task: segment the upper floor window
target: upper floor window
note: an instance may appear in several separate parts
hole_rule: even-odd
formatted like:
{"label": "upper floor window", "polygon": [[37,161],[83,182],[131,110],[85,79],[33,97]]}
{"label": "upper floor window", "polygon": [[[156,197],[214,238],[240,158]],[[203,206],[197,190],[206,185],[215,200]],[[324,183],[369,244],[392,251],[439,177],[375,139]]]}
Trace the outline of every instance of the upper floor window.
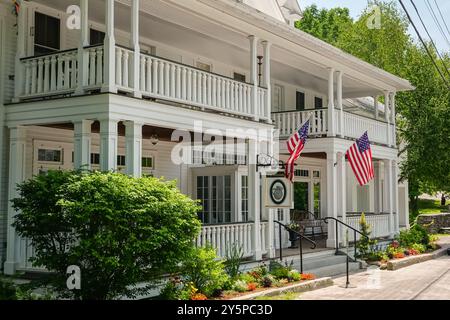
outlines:
{"label": "upper floor window", "polygon": [[272,108],[274,112],[278,112],[283,110],[284,108],[284,87],[280,85],[276,85],[276,83],[273,87],[272,100]]}
{"label": "upper floor window", "polygon": [[300,91],[297,91],[296,94],[296,110],[301,111],[305,110],[305,93]]}
{"label": "upper floor window", "polygon": [[35,14],[34,39],[34,55],[41,55],[51,53],[60,50],[60,19],[37,12]]}
{"label": "upper floor window", "polygon": [[100,163],[100,154],[98,153],[91,153],[91,164],[95,165],[99,165]]}
{"label": "upper floor window", "polygon": [[50,149],[38,149],[38,161],[43,162],[52,162],[61,163],[62,161],[62,150]]}
{"label": "upper floor window", "polygon": [[150,169],[154,169],[154,161],[153,157],[143,157],[142,160],[142,168]]}
{"label": "upper floor window", "polygon": [[241,82],[246,82],[246,77],[245,75],[240,73],[234,72],[233,75],[233,79]]}
{"label": "upper floor window", "polygon": [[207,72],[211,72],[212,71],[212,67],[211,64],[204,63],[200,61],[196,61],[196,68],[200,69]]}
{"label": "upper floor window", "polygon": [[102,44],[104,43],[105,33],[101,31],[96,30],[91,28],[90,31],[90,45],[97,45]]}
{"label": "upper floor window", "polygon": [[117,166],[125,166],[126,164],[126,157],[123,155],[118,155],[117,158]]}
{"label": "upper floor window", "polygon": [[323,99],[319,97],[315,97],[314,101],[315,105],[315,109],[319,109],[323,108]]}

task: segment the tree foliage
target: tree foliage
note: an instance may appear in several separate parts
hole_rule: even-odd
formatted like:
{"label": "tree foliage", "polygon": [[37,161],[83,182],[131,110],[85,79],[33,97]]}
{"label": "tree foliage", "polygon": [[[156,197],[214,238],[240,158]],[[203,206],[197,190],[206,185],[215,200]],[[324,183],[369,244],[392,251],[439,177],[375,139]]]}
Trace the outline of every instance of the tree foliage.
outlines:
{"label": "tree foliage", "polygon": [[[13,200],[13,207],[21,213],[16,216],[14,226],[21,237],[29,238],[37,254],[32,261],[35,266],[41,266],[53,272],[51,279],[62,294],[80,299],[113,299],[122,296],[132,297],[139,293],[146,293],[162,274],[175,270],[187,252],[191,251],[194,240],[200,229],[200,223],[196,214],[199,208],[197,203],[179,192],[174,183],[148,177],[139,179],[116,173],[84,173],[52,171],[45,175],[40,175],[19,185],[19,197]],[[67,267],[73,265],[79,266],[81,270],[81,289],[70,292],[66,289]],[[136,284],[145,281],[148,285],[137,289]]]}
{"label": "tree foliage", "polygon": [[[395,1],[369,1],[367,8],[362,12],[358,19],[353,20],[346,8],[324,9],[318,10],[316,6],[307,7],[304,12],[305,20],[297,23],[297,27],[361,59],[396,75],[409,80],[416,89],[414,91],[397,93],[396,101],[397,105],[398,143],[402,146],[399,154],[406,154],[406,160],[402,163],[401,177],[408,180],[410,185],[410,196],[413,210],[416,210],[417,198],[422,192],[450,191],[450,95],[423,46],[412,39],[408,32],[409,22]],[[372,14],[370,8],[375,4],[381,9],[381,29],[367,27],[367,20]],[[431,46],[428,49],[434,54],[434,58],[444,72],[445,67]],[[450,60],[448,54],[444,56],[449,67]],[[330,33],[327,29],[337,31]]]}

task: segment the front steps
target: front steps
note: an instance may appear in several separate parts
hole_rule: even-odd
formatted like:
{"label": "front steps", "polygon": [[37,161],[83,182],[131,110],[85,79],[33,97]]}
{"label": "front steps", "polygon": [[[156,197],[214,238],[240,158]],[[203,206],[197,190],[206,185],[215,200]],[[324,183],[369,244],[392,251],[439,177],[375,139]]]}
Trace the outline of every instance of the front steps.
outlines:
{"label": "front steps", "polygon": [[[333,249],[314,252],[303,254],[303,273],[311,273],[319,278],[340,275],[346,273],[346,255],[335,255],[335,250]],[[279,258],[271,259],[285,265],[289,265],[293,262],[292,268],[300,271],[300,260],[299,255],[285,256],[281,262]],[[244,263],[241,268],[241,271],[248,271],[264,263],[268,266],[271,261],[256,262],[252,262]],[[356,271],[361,269],[361,263],[350,260],[349,263],[349,271],[351,272]],[[349,249],[350,257],[353,257],[353,249]]]}

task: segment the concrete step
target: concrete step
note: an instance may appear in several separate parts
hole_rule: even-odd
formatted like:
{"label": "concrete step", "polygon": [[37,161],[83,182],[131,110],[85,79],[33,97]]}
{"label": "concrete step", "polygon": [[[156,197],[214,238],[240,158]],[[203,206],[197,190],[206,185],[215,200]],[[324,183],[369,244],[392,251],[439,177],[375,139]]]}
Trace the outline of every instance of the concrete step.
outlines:
{"label": "concrete step", "polygon": [[[312,269],[304,269],[304,272],[308,273],[312,273],[317,277],[319,278],[324,277],[328,277],[345,274],[346,272],[346,263],[340,263],[338,264],[330,265]],[[360,263],[358,262],[350,262],[349,265],[349,272],[360,270]]]}

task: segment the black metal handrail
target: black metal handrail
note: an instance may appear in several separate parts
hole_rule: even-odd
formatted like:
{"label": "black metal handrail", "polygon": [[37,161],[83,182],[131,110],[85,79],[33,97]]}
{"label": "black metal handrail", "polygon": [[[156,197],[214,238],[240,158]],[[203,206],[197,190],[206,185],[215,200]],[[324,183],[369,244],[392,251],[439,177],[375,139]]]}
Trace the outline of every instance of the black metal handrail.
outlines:
{"label": "black metal handrail", "polygon": [[[369,237],[363,234],[363,233],[349,225],[338,219],[334,217],[327,217],[322,220],[328,224],[328,220],[334,220],[335,222],[335,237],[336,255],[339,254],[339,236],[338,229],[339,231],[338,225],[341,224],[350,229],[353,230],[354,236],[354,257],[353,259],[356,263],[357,249],[356,241],[357,233],[369,240]],[[349,262],[350,256],[346,253],[345,252],[346,258],[346,287],[350,286],[349,285]]]}
{"label": "black metal handrail", "polygon": [[302,210],[297,211],[300,213],[306,213],[313,218],[315,219],[313,220],[319,220],[319,219],[316,213],[310,212],[312,211],[302,209]]}
{"label": "black metal handrail", "polygon": [[302,241],[303,239],[311,243],[312,244],[311,249],[315,249],[317,245],[317,243],[308,237],[307,237],[303,235],[299,232],[290,228],[284,224],[278,221],[275,220],[273,221],[279,225],[279,239],[280,249],[279,247],[280,253],[280,260],[281,262],[283,258],[282,251],[282,227],[283,227],[288,231],[295,233],[299,238],[300,239],[299,243],[300,253],[300,273],[303,273],[303,256]]}

